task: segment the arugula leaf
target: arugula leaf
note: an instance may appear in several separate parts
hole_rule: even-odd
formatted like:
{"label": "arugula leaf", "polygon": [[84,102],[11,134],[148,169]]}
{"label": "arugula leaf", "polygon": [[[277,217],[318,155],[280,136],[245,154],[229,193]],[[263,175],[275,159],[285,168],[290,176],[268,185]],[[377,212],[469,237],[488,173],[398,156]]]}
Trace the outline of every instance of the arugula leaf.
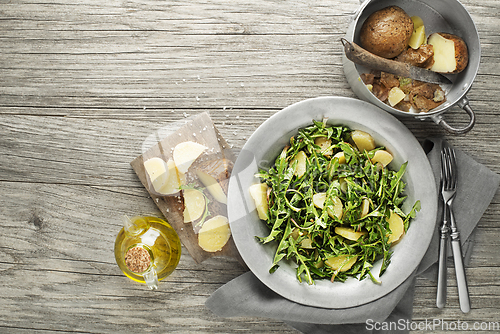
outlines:
{"label": "arugula leaf", "polygon": [[[370,159],[376,151],[384,148],[378,147],[369,152],[361,152],[350,143],[351,130],[344,126],[328,126],[326,120],[320,121],[313,120],[311,125],[299,130],[297,135],[290,139],[290,145],[285,147],[276,159],[274,165],[267,170],[261,170],[255,175],[271,188],[268,201],[269,218],[266,222],[270,230],[269,235],[265,237],[256,237],[258,241],[264,244],[272,242],[278,243],[270,272],[277,270],[282,260],[291,260],[297,263],[296,275],[299,282],[305,281],[309,284],[314,284],[315,279],[329,279],[342,282],[352,276],[361,280],[369,277],[376,285],[381,283],[371,272],[374,262],[382,261],[379,277],[383,275],[391,261],[392,251],[388,242],[390,232],[387,220],[392,210],[403,218],[405,231],[409,228],[411,221],[420,209],[420,201],[416,202],[408,214],[403,213],[402,206],[407,197],[404,193],[405,184],[403,180],[407,167],[407,161],[396,172],[373,164]],[[349,260],[355,256],[356,262],[347,270],[332,268],[324,264],[327,259],[345,254]],[[307,154],[306,172],[299,178],[295,173],[296,163],[294,159],[300,150]],[[346,227],[361,233],[357,240],[350,240],[335,232],[335,227]],[[342,203],[342,214],[339,218],[331,214],[335,205],[334,198]],[[325,137],[330,141],[328,151],[315,144],[315,139]],[[325,201],[319,208],[313,201],[313,195],[325,192]],[[342,151],[346,160],[343,164],[332,156]],[[368,212],[363,212],[363,200],[368,200],[369,205]],[[331,149],[334,154],[324,154]]]}

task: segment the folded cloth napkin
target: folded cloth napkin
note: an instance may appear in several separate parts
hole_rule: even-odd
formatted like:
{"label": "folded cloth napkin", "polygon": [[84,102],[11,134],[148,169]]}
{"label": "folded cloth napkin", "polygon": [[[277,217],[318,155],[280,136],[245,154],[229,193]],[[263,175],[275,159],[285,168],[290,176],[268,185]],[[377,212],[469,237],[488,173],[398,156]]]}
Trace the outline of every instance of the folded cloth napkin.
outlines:
{"label": "folded cloth napkin", "polygon": [[[432,241],[419,267],[409,278],[393,291],[387,295],[367,304],[345,309],[328,309],[301,305],[280,296],[268,288],[250,272],[243,274],[216,290],[206,301],[206,306],[216,314],[222,317],[261,317],[283,321],[292,327],[304,333],[320,334],[325,333],[409,333],[408,323],[411,319],[413,311],[413,299],[417,275],[433,279],[437,278],[437,263],[439,247],[439,227],[442,217],[443,204],[440,200],[438,217]],[[461,238],[464,255],[465,266],[470,258],[474,237],[474,229],[495,194],[500,182],[500,176],[475,161],[460,150],[456,150],[458,169],[458,186],[453,208]],[[435,180],[439,190],[441,162],[440,157],[441,148],[447,143],[438,137],[423,141],[422,146],[426,152],[435,176]]]}

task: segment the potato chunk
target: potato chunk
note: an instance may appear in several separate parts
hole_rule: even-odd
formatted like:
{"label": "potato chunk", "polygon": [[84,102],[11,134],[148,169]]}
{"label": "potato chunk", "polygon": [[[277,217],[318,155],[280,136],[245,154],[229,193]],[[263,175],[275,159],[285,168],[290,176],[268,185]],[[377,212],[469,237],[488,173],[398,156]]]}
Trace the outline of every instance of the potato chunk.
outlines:
{"label": "potato chunk", "polygon": [[343,206],[342,202],[339,197],[336,196],[332,198],[333,205],[330,205],[326,207],[328,215],[332,218],[342,219],[343,213]]}
{"label": "potato chunk", "polygon": [[352,228],[342,227],[335,227],[335,233],[336,233],[349,240],[356,241],[361,237],[367,234],[367,232],[365,231],[356,231]]}
{"label": "potato chunk", "polygon": [[258,215],[261,220],[268,220],[268,206],[267,197],[268,185],[264,183],[258,183],[250,186],[249,190],[250,194],[254,201]]}
{"label": "potato chunk", "polygon": [[153,188],[157,192],[161,191],[160,190],[167,181],[169,177],[169,170],[165,161],[158,157],[154,157],[149,159],[144,162],[144,167]]}
{"label": "potato chunk", "polygon": [[198,178],[215,200],[223,204],[227,204],[227,193],[230,175],[233,167],[233,162],[224,158],[218,158],[210,160],[199,162],[191,169],[195,169],[195,173]]}
{"label": "potato chunk", "polygon": [[331,147],[332,143],[331,139],[329,139],[326,137],[319,137],[315,139],[314,143],[320,147],[320,151],[323,155],[330,156],[333,154],[332,148]]}
{"label": "potato chunk", "polygon": [[357,257],[358,256],[341,255],[328,258],[325,262],[325,264],[334,270],[339,270],[337,271],[343,272],[347,271],[356,263]]}
{"label": "potato chunk", "polygon": [[393,158],[392,154],[385,150],[378,150],[380,151],[376,151],[371,161],[374,164],[379,163],[384,167],[388,165],[393,159]]}
{"label": "potato chunk", "polygon": [[359,151],[363,152],[364,150],[369,151],[373,150],[375,148],[375,144],[374,140],[371,135],[363,131],[359,130],[354,130],[351,135],[354,142],[359,150]]}
{"label": "potato chunk", "polygon": [[412,16],[411,19],[413,23],[413,26],[414,30],[415,30],[421,26],[424,26],[424,23],[421,17],[417,16]]}
{"label": "potato chunk", "polygon": [[409,42],[409,46],[414,49],[418,49],[424,42],[426,38],[425,31],[425,27],[423,21],[420,17],[416,16],[412,16],[411,18],[413,22],[413,32],[410,38]]}
{"label": "potato chunk", "polygon": [[297,162],[294,174],[299,178],[303,176],[306,171],[307,165],[307,156],[304,151],[299,151],[295,157],[291,162],[292,165],[296,160]]}
{"label": "potato chunk", "polygon": [[361,211],[360,218],[362,218],[366,216],[369,212],[370,206],[370,200],[368,198],[364,198],[362,201],[361,207]]}
{"label": "potato chunk", "polygon": [[400,240],[404,233],[404,223],[401,217],[397,214],[391,211],[391,212],[390,216],[388,220],[390,232],[388,242],[393,244],[398,241]]}
{"label": "potato chunk", "polygon": [[336,158],[338,159],[338,163],[341,164],[345,164],[346,162],[346,160],[344,152],[341,152],[343,151],[337,153],[333,156],[334,160]]}
{"label": "potato chunk", "polygon": [[186,173],[191,165],[203,152],[207,147],[198,143],[190,141],[186,141],[178,144],[174,148],[173,155],[173,159],[180,173]]}
{"label": "potato chunk", "polygon": [[200,247],[204,250],[208,252],[213,252],[220,251],[228,241],[231,235],[228,219],[224,216],[218,215],[206,221],[203,225],[198,234],[198,243]]}
{"label": "potato chunk", "polygon": [[206,202],[205,197],[201,191],[194,189],[186,189],[183,191],[184,207],[183,215],[184,219],[184,223],[188,223],[196,220],[200,218],[204,212],[206,207]]}
{"label": "potato chunk", "polygon": [[169,159],[166,164],[168,171],[168,178],[161,188],[159,189],[158,193],[165,195],[170,195],[178,193],[180,191],[180,187],[184,179],[182,174],[179,173],[175,164],[173,160]]}
{"label": "potato chunk", "polygon": [[388,94],[388,102],[391,107],[393,107],[403,100],[404,99],[406,95],[402,89],[398,87],[392,87]]}
{"label": "potato chunk", "polygon": [[326,193],[324,192],[319,192],[321,193],[317,193],[313,194],[312,199],[313,204],[318,208],[321,209],[323,209],[325,200],[326,200]]}
{"label": "potato chunk", "polygon": [[432,33],[428,39],[428,44],[433,45],[434,51],[434,63],[430,69],[433,71],[441,73],[458,73],[464,70],[468,63],[468,52],[466,43],[458,36],[446,33]]}
{"label": "potato chunk", "polygon": [[227,204],[227,197],[218,181],[217,182],[216,178],[205,172],[201,170],[196,170],[196,174],[198,178],[212,196],[219,202],[223,204]]}
{"label": "potato chunk", "polygon": [[[328,215],[332,218],[334,219],[336,218],[341,219],[343,214],[343,206],[342,202],[339,197],[335,196],[332,199],[332,204],[326,207]],[[324,209],[325,208],[326,196],[327,195],[324,191],[319,193],[315,193],[312,197],[312,201],[315,206],[320,209]]]}

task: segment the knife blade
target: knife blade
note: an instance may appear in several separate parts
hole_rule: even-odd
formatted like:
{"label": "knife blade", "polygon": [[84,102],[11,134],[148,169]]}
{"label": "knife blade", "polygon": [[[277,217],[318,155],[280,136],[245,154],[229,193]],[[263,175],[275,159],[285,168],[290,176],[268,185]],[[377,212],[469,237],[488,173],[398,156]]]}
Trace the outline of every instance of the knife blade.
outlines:
{"label": "knife blade", "polygon": [[452,82],[447,78],[439,73],[405,63],[380,57],[364,49],[353,42],[350,42],[343,38],[341,40],[344,47],[344,51],[347,58],[357,64],[365,66],[369,68],[382,71],[393,74],[426,82],[438,84],[451,84]]}

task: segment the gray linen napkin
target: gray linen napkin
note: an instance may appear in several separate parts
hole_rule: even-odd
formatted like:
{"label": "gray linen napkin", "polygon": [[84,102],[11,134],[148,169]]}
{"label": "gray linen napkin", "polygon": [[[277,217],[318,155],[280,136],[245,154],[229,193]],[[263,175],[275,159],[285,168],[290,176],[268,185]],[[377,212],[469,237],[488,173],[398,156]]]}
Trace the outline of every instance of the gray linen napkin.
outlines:
{"label": "gray linen napkin", "polygon": [[[442,203],[440,203],[438,217],[432,241],[418,269],[404,282],[389,294],[370,303],[346,309],[330,309],[314,307],[298,304],[280,296],[268,288],[250,272],[244,274],[234,279],[218,289],[207,299],[206,306],[217,315],[223,317],[261,317],[283,321],[292,327],[304,333],[322,334],[327,333],[408,333],[408,325],[413,312],[413,300],[416,276],[420,275],[427,278],[435,279],[437,275],[437,264],[439,245],[439,227],[442,215]],[[471,254],[474,237],[474,229],[493,197],[500,183],[500,176],[475,161],[460,150],[456,150],[458,167],[458,180],[457,193],[454,203],[454,211],[461,237],[466,266]],[[445,142],[437,137],[422,142],[434,172],[436,183],[439,187],[440,171],[440,151]],[[393,324],[394,330],[378,330],[381,324]]]}

